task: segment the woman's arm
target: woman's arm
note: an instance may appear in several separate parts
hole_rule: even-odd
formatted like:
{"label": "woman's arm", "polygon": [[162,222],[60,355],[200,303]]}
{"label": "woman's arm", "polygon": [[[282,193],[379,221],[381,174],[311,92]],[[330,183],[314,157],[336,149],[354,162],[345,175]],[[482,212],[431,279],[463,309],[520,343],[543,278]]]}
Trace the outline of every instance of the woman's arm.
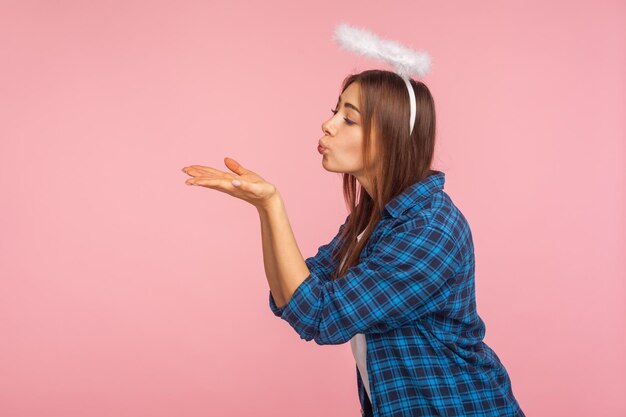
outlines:
{"label": "woman's arm", "polygon": [[438,226],[426,223],[419,219],[406,218],[399,226],[395,226],[376,241],[369,254],[347,270],[346,274],[337,279],[326,280],[314,268],[291,296],[285,307],[279,310],[273,309],[281,318],[289,323],[305,341],[314,340],[318,344],[341,344],[347,342],[357,333],[384,333],[407,325],[444,308],[472,302],[473,292],[465,291],[459,292],[459,282],[473,278],[457,274],[463,261],[463,253],[452,233]]}
{"label": "woman's arm", "polygon": [[265,271],[272,295],[277,304],[281,308],[287,304],[295,291],[310,273],[295,239],[282,198],[278,192],[264,204],[257,207],[261,222],[262,242]]}
{"label": "woman's arm", "polygon": [[310,274],[308,267],[296,243],[286,212],[282,199],[275,186],[265,180],[255,172],[243,167],[236,160],[226,157],[224,161],[225,165],[237,175],[201,165],[191,165],[181,170],[192,177],[185,182],[190,185],[197,185],[218,190],[248,202],[256,207],[261,220],[262,239],[265,269],[272,297],[276,301],[281,303],[281,307],[287,305],[293,293]]}

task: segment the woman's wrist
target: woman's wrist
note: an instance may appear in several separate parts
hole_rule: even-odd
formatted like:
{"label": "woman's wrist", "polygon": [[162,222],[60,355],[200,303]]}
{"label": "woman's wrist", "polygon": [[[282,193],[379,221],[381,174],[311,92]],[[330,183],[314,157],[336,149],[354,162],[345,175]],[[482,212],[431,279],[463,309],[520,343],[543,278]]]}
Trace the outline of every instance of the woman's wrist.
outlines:
{"label": "woman's wrist", "polygon": [[280,195],[277,190],[272,196],[268,198],[258,205],[256,207],[260,214],[262,214],[270,212],[278,207],[282,204],[282,200]]}

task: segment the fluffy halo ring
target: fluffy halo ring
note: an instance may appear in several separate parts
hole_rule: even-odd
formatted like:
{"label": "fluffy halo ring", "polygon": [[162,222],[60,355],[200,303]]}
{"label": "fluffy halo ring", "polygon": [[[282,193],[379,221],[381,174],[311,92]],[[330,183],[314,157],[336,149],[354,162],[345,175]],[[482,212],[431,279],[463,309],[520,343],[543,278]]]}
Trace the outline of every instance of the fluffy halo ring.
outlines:
{"label": "fluffy halo ring", "polygon": [[411,134],[413,130],[416,110],[415,95],[409,79],[413,74],[422,77],[430,71],[431,61],[429,54],[423,51],[415,51],[396,41],[382,39],[370,31],[352,26],[344,22],[337,25],[334,34],[334,40],[345,50],[370,58],[385,62],[393,67],[395,72],[399,74],[404,80],[408,90],[411,107],[409,125]]}

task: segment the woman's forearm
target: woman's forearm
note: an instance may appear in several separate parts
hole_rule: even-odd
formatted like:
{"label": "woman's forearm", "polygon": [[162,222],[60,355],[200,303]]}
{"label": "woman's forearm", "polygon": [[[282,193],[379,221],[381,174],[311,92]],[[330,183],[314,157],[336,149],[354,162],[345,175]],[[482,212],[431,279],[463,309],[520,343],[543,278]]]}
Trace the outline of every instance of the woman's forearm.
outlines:
{"label": "woman's forearm", "polygon": [[292,295],[301,283],[307,278],[310,273],[298,246],[291,228],[282,197],[277,193],[275,197],[265,205],[257,208],[260,217],[265,271],[272,295],[278,307],[282,307],[287,304]]}
{"label": "woman's forearm", "polygon": [[282,306],[285,302],[283,296],[282,285],[278,277],[278,273],[275,252],[273,249],[271,241],[269,220],[267,213],[263,213],[259,208],[259,214],[261,226],[262,243],[263,251],[263,257],[265,272],[270,288],[274,300],[278,306]]}

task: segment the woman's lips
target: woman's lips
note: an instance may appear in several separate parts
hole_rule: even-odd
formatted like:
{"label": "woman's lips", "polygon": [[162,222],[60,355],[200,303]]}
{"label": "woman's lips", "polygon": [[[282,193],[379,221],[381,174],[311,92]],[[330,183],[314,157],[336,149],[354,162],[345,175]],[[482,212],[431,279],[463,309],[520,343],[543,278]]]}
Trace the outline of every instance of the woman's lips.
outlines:
{"label": "woman's lips", "polygon": [[325,153],[326,148],[325,148],[320,145],[318,145],[318,152],[321,154]]}

